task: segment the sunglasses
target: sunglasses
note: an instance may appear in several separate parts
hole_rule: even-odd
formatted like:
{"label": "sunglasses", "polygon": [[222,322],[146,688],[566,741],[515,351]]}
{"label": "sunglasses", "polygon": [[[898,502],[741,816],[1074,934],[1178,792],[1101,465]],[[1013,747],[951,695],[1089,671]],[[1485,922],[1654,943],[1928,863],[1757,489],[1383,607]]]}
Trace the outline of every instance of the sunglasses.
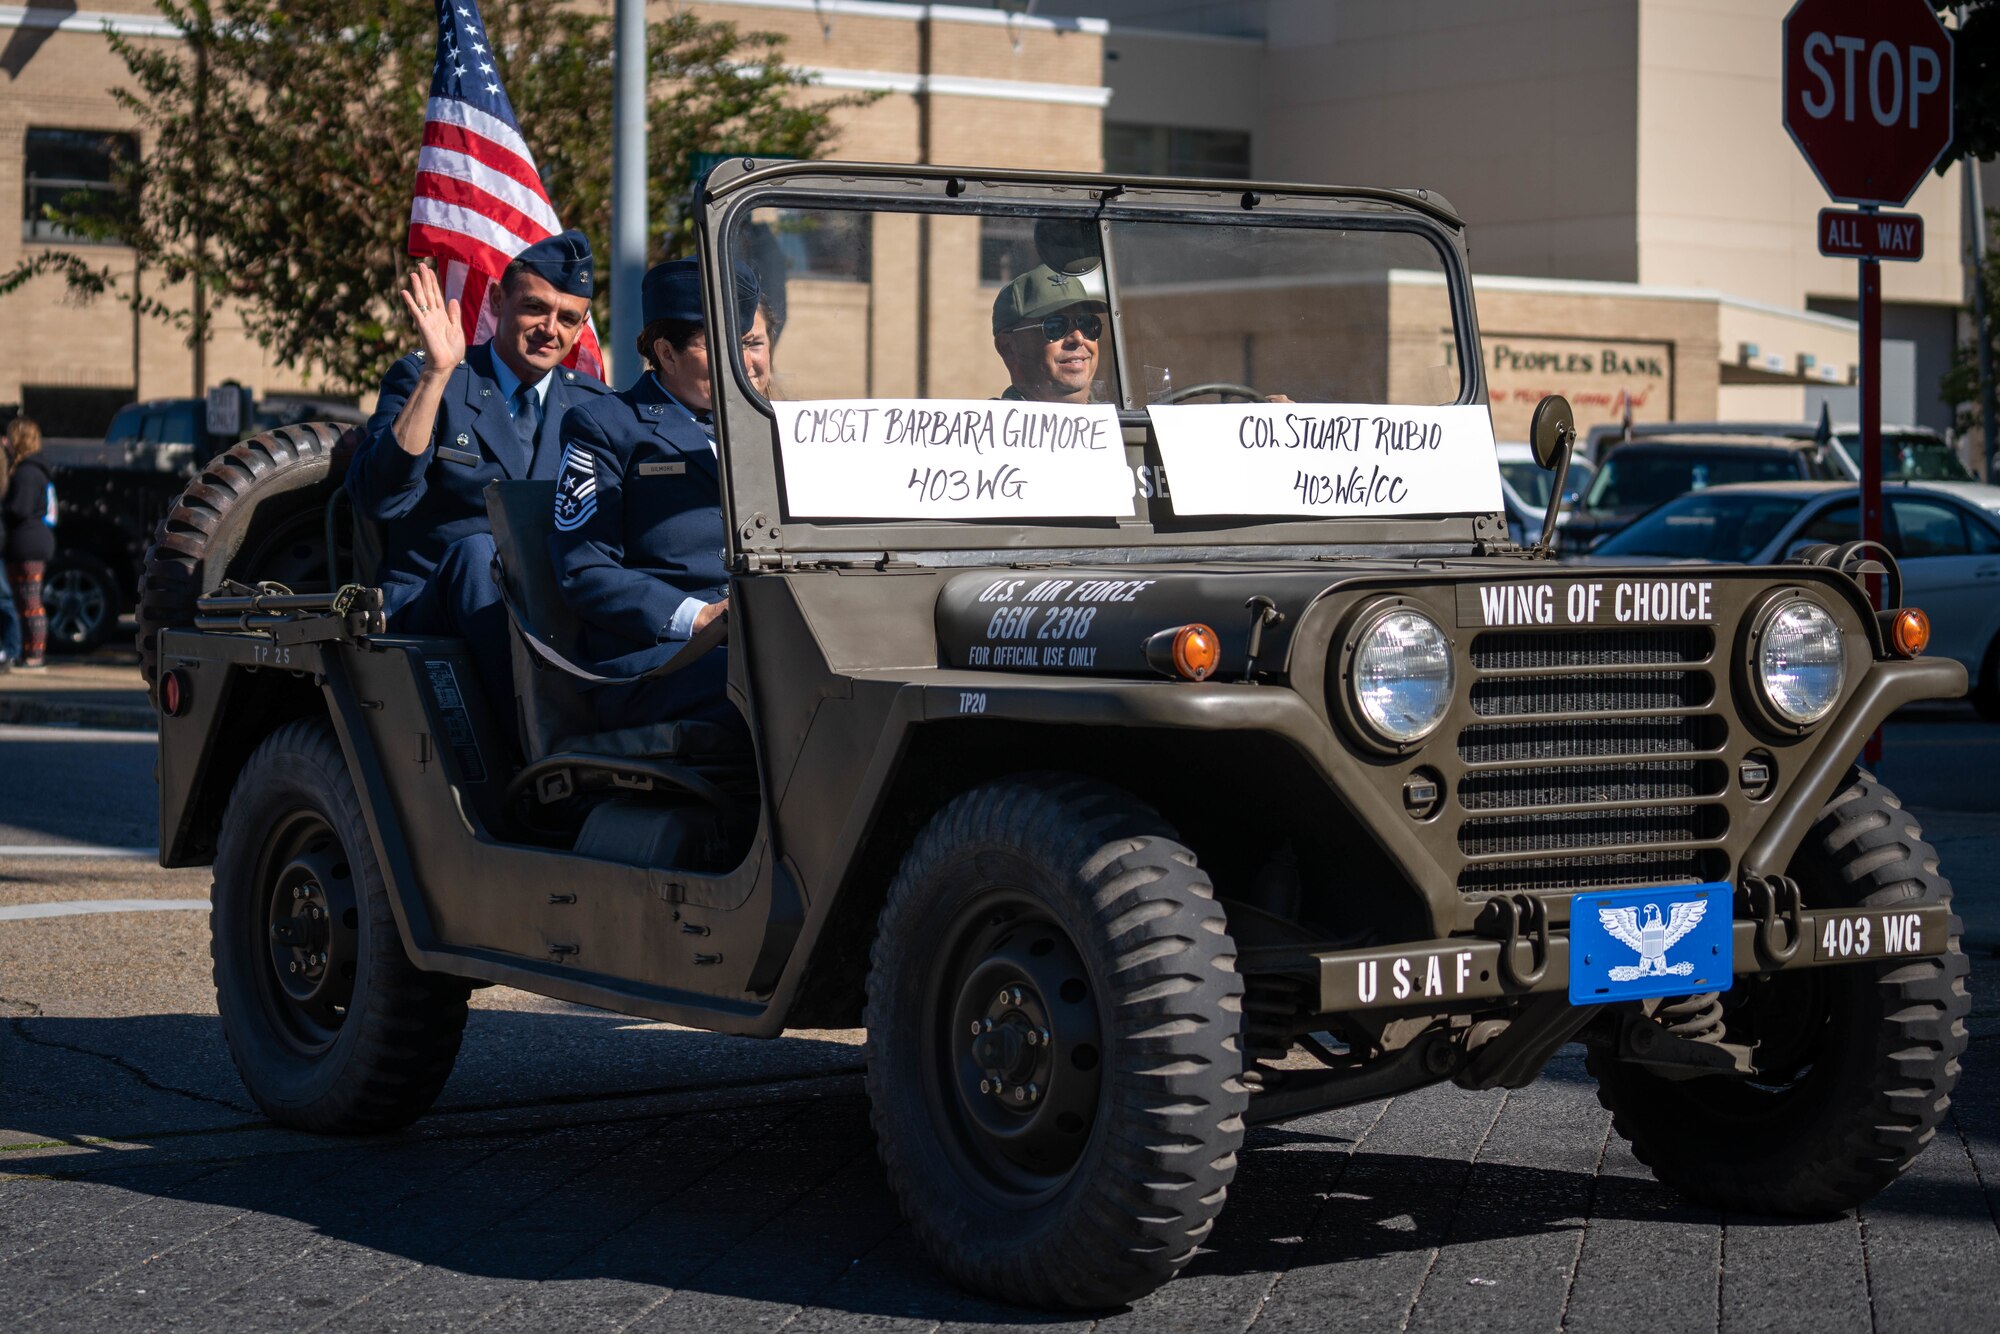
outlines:
{"label": "sunglasses", "polygon": [[1097,341],[1101,337],[1103,322],[1101,316],[1095,313],[1073,314],[1058,313],[1047,316],[1037,322],[1014,326],[1011,332],[1022,332],[1038,329],[1047,342],[1056,342],[1066,338],[1073,329],[1088,341]]}

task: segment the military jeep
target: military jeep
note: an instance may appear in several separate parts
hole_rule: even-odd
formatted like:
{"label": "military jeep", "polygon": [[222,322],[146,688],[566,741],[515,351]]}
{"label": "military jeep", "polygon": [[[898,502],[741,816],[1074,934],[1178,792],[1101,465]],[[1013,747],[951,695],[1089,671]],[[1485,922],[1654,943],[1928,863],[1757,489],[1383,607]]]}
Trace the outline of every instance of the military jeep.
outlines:
{"label": "military jeep", "polygon": [[[1565,570],[1507,535],[1461,221],[1435,193],[738,159],[715,171],[699,205],[711,348],[735,348],[731,266],[752,263],[781,324],[768,396],[733,357],[716,357],[717,457],[730,607],[662,670],[721,651],[742,729],[674,720],[604,733],[546,550],[555,483],[496,482],[488,498],[514,633],[514,699],[484,699],[464,643],[389,633],[365,571],[298,594],[205,553],[201,482],[165,528],[150,577],[188,591],[181,623],[156,626],[163,865],[214,865],[214,972],[227,1045],[255,1102],[279,1123],[333,1134],[384,1129],[420,1116],[452,1069],[473,987],[490,983],[733,1035],[865,1024],[867,1090],[888,1180],[921,1243],[958,1282],[1018,1303],[1094,1309],[1134,1299],[1176,1273],[1211,1233],[1247,1129],[1448,1081],[1470,1090],[1526,1085],[1566,1043],[1580,1042],[1617,1130],[1665,1183],[1724,1209],[1823,1214],[1870,1199],[1923,1149],[1948,1105],[1965,1039],[1967,966],[1936,851],[1856,756],[1899,704],[1964,693],[1961,667],[1921,657],[1928,623],[1901,602],[1893,557],[1859,543],[1813,549],[1784,566]],[[322,457],[327,432],[274,431],[230,481],[238,508]],[[1554,400],[1535,421],[1539,458],[1560,470],[1575,432]],[[1068,311],[1005,325],[1039,282],[1081,296]]]}

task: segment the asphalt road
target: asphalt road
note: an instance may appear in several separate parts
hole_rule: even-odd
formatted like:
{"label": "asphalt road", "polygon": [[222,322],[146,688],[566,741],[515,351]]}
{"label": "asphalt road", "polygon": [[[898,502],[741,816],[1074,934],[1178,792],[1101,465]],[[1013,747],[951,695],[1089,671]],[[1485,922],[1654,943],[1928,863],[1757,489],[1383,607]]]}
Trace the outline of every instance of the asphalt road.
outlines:
{"label": "asphalt road", "polygon": [[[937,1330],[942,1328],[1619,1330],[1993,1328],[2000,1295],[2000,992],[2000,784],[1990,779],[2000,730],[1945,709],[1892,725],[1882,774],[1920,813],[1960,891],[1976,958],[1974,1040],[1951,1118],[1909,1174],[1859,1214],[1817,1222],[1718,1216],[1662,1190],[1613,1135],[1572,1048],[1531,1088],[1506,1094],[1437,1089],[1253,1133],[1212,1243],[1182,1277],[1135,1307],[1095,1321],[1057,1321],[966,1297],[937,1277],[898,1218],[875,1161],[861,1090],[859,1032],[800,1033],[766,1044],[691,1032],[494,989],[477,993],[463,1054],[436,1112],[406,1133],[372,1140],[319,1140],[262,1123],[235,1079],[213,1010],[203,913],[179,910],[10,918],[9,909],[82,900],[201,900],[206,870],[166,872],[141,860],[0,852],[0,1326],[28,1328]],[[131,846],[153,833],[150,739],[0,728],[0,845]]]}

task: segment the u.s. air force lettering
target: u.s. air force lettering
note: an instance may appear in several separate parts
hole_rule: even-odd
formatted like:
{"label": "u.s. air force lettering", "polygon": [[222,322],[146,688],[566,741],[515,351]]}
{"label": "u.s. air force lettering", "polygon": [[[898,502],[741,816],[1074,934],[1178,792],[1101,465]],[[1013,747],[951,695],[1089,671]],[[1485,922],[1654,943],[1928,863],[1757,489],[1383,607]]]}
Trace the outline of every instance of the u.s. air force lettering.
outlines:
{"label": "u.s. air force lettering", "polygon": [[1625,579],[1621,580],[1529,581],[1460,585],[1457,591],[1458,625],[1465,627],[1523,627],[1588,625],[1706,624],[1714,622],[1714,581],[1690,579]]}

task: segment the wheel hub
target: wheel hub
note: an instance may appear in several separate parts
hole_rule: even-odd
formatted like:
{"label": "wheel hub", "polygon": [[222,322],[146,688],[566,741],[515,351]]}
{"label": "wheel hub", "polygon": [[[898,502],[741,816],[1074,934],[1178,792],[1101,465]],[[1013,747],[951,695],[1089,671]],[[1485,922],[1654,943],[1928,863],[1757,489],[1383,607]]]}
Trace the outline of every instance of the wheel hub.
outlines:
{"label": "wheel hub", "polygon": [[1095,1121],[1101,1082],[1102,1041],[1096,1004],[1081,959],[1063,931],[1052,922],[988,911],[977,922],[961,923],[962,948],[949,953],[956,984],[939,999],[951,998],[942,1069],[962,1132],[961,1145],[994,1183],[1013,1193],[1051,1189],[1077,1160]]}
{"label": "wheel hub", "polygon": [[338,1027],[352,995],[356,956],[354,902],[346,865],[323,844],[302,850],[276,871],[269,897],[268,932],[269,957],[279,992],[315,1025],[327,1029]]}

